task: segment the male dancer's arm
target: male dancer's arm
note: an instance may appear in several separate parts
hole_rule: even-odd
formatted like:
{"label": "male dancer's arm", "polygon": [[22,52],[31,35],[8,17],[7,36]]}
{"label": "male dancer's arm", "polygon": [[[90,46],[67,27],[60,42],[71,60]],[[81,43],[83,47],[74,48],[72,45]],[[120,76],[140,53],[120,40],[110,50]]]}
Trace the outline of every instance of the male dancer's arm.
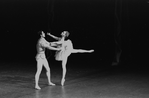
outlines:
{"label": "male dancer's arm", "polygon": [[51,50],[61,50],[61,48],[56,48],[51,46],[50,43],[47,43],[46,47]]}
{"label": "male dancer's arm", "polygon": [[43,46],[51,50],[61,50],[61,48],[56,48],[51,46],[49,42],[46,41],[42,43]]}

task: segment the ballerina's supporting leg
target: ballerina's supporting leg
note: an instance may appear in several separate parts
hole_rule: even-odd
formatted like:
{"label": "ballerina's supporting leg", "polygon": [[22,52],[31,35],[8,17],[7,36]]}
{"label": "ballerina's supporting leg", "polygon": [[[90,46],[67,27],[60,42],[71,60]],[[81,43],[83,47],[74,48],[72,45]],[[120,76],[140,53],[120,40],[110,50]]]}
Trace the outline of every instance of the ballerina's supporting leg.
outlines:
{"label": "ballerina's supporting leg", "polygon": [[68,57],[65,57],[62,61],[62,67],[63,73],[62,74],[61,85],[63,86],[65,81],[66,71],[67,71],[66,66]]}

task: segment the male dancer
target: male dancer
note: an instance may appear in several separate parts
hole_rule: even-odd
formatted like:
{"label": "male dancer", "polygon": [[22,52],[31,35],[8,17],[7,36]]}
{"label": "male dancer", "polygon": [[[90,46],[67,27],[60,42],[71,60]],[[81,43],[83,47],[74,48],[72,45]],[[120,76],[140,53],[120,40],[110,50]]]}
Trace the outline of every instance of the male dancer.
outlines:
{"label": "male dancer", "polygon": [[65,31],[61,33],[61,36],[63,37],[60,38],[53,35],[49,33],[46,34],[58,40],[60,41],[55,42],[51,42],[52,47],[53,46],[57,46],[56,45],[59,47],[61,47],[61,50],[58,50],[55,56],[56,58],[56,60],[61,61],[62,61],[62,65],[63,73],[61,81],[61,85],[63,86],[65,81],[66,71],[66,66],[67,60],[71,53],[90,53],[94,51],[95,50],[89,50],[77,49],[73,49],[73,45],[71,40],[70,39],[66,40],[64,39],[69,36],[69,32],[67,31]]}
{"label": "male dancer", "polygon": [[45,40],[45,33],[42,31],[39,32],[41,37],[38,41],[37,46],[37,53],[36,57],[37,65],[37,71],[35,75],[35,88],[37,89],[41,89],[39,86],[38,81],[39,83],[39,77],[41,73],[43,65],[46,69],[47,73],[46,74],[48,78],[49,85],[55,86],[53,85],[56,85],[52,83],[50,77],[50,68],[47,60],[45,54],[45,48],[47,48],[51,50],[60,50],[60,48],[55,48],[50,46],[50,43]]}

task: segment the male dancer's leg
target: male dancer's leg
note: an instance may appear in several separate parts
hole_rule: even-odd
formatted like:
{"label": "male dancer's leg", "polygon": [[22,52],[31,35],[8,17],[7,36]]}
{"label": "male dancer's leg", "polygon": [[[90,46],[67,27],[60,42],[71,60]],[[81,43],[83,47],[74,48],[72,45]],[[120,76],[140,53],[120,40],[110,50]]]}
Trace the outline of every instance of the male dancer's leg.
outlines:
{"label": "male dancer's leg", "polygon": [[51,82],[51,77],[50,68],[47,60],[45,58],[44,63],[44,67],[45,67],[47,72],[46,73],[48,79],[49,85],[50,85],[54,86],[55,84]]}
{"label": "male dancer's leg", "polygon": [[39,78],[41,73],[43,64],[43,60],[42,59],[38,59],[37,62],[37,71],[35,75],[35,88],[38,89],[42,89],[39,87],[39,83],[37,82],[39,82]]}

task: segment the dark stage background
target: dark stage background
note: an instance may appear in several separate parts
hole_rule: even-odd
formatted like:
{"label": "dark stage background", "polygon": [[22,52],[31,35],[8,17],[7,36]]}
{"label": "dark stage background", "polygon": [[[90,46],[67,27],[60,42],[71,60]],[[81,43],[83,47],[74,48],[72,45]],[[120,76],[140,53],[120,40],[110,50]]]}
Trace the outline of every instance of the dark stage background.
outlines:
{"label": "dark stage background", "polygon": [[[36,52],[36,43],[40,35],[36,35],[39,30],[43,30],[45,32],[50,32],[58,37],[62,31],[66,30],[70,32],[70,38],[74,44],[74,48],[89,49],[93,49],[96,51],[91,54],[72,54],[69,58],[68,62],[69,68],[73,67],[90,68],[100,68],[98,69],[106,68],[110,68],[115,65],[120,67],[137,68],[147,68],[148,64],[148,60],[149,50],[148,46],[149,42],[148,38],[149,26],[149,1],[145,0],[0,0],[0,22],[1,28],[0,37],[0,52],[1,50],[0,57],[1,67],[6,65],[2,63],[10,63],[9,67],[13,63],[20,63],[23,65],[15,65],[15,67],[28,68],[35,68],[36,64],[35,58]],[[47,50],[46,52],[49,63],[53,66],[61,63],[54,60],[54,56],[55,52]],[[56,41],[49,37],[45,37],[49,41]]]}

